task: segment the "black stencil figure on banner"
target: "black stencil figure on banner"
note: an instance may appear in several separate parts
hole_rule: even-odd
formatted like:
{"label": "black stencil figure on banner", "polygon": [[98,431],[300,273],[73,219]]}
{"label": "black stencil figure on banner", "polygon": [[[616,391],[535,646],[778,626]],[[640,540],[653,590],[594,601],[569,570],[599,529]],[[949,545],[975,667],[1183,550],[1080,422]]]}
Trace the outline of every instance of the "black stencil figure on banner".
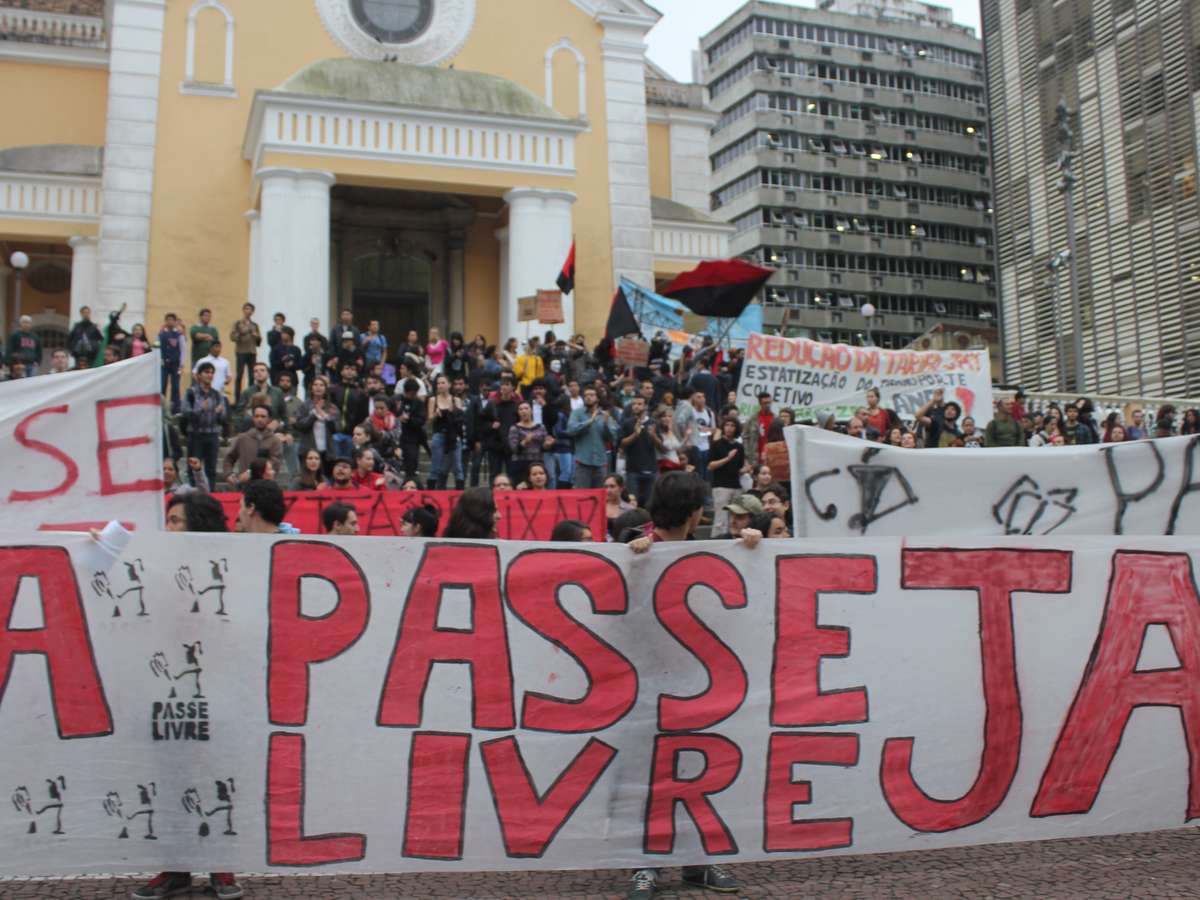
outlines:
{"label": "black stencil figure on banner", "polygon": [[26,786],[19,786],[13,791],[12,802],[17,812],[29,818],[27,833],[33,834],[38,832],[38,819],[45,813],[53,810],[55,814],[55,827],[52,834],[63,835],[63,812],[66,787],[64,776],[60,775],[55,778],[45,780],[49,802],[39,807],[35,808],[31,792]]}
{"label": "black stencil figure on banner", "polygon": [[216,805],[212,809],[205,811],[201,794],[197,788],[191,787],[186,790],[182,798],[182,804],[187,814],[199,816],[202,820],[198,830],[199,837],[208,837],[210,833],[209,819],[221,812],[225,813],[225,828],[222,834],[229,836],[237,836],[232,817],[234,809],[233,796],[235,792],[235,779],[231,777],[227,779],[215,781]]}
{"label": "black stencil figure on banner", "polygon": [[228,561],[224,558],[217,560],[209,560],[212,583],[201,589],[196,589],[193,574],[190,566],[186,565],[182,566],[177,570],[175,578],[178,588],[194,597],[191,612],[200,613],[200,600],[204,595],[215,592],[217,596],[218,606],[216,614],[227,618],[227,614],[224,604],[224,594],[226,589],[225,576],[228,572]]}
{"label": "black stencil figure on banner", "polygon": [[142,837],[146,840],[157,840],[153,827],[154,809],[153,802],[157,792],[156,782],[150,782],[146,785],[138,784],[138,808],[126,816],[119,793],[115,791],[109,791],[103,803],[106,815],[116,818],[121,822],[121,829],[117,839],[128,839],[130,835],[127,823],[144,816],[146,824],[146,830]]}
{"label": "black stencil figure on banner", "polygon": [[114,603],[112,617],[121,617],[120,601],[130,594],[136,594],[138,602],[138,616],[148,616],[144,600],[144,584],[141,577],[144,573],[144,563],[140,558],[132,561],[121,561],[126,570],[129,585],[126,589],[115,593],[108,577],[107,573],[100,571],[94,572],[91,586],[97,597],[106,597]]}
{"label": "black stencil figure on banner", "polygon": [[1044,491],[1030,475],[1023,475],[1008,488],[991,510],[995,521],[1003,527],[1005,535],[1048,535],[1066,523],[1078,511],[1074,504],[1079,492],[1078,488],[1056,488]]}
{"label": "black stencil figure on banner", "polygon": [[[203,669],[198,659],[203,653],[202,642],[197,642],[182,645],[185,657],[185,668],[175,674],[171,673],[166,654],[162,651],[156,652],[150,662],[150,668],[156,677],[164,678],[169,682],[177,682],[190,675],[193,679],[193,699],[200,699],[204,697],[201,684],[201,676]],[[169,693],[169,699],[175,699],[177,695],[173,683]]]}
{"label": "black stencil figure on banner", "polygon": [[[907,478],[897,466],[872,463],[872,459],[881,452],[881,448],[869,448],[862,454],[861,463],[847,466],[847,472],[856,482],[859,500],[859,511],[850,517],[847,525],[865,535],[871,524],[906,507],[916,504],[919,499]],[[834,520],[838,514],[838,507],[833,502],[822,508],[814,495],[814,487],[822,480],[840,475],[842,470],[837,468],[812,474],[804,483],[806,497],[817,516],[824,521]],[[888,488],[894,483],[903,495],[888,506],[881,508]]]}

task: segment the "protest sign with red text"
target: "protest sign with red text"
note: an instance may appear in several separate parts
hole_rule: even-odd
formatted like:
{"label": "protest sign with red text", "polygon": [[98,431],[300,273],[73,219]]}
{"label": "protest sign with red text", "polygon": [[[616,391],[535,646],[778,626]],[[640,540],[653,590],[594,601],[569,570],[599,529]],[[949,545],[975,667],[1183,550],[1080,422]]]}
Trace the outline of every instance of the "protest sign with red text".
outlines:
{"label": "protest sign with red text", "polygon": [[[462,491],[380,491],[358,490],[344,491],[325,490],[314,492],[285,492],[285,521],[304,534],[323,534],[322,514],[329,505],[339,502],[351,505],[358,515],[359,535],[382,536],[401,536],[401,517],[411,508],[427,504],[437,508],[439,520],[438,533],[443,530]],[[500,517],[496,532],[501,539],[520,540],[549,540],[554,527],[559,522],[570,519],[582,521],[589,526],[595,540],[604,541],[607,525],[604,490],[539,491],[500,491],[493,494]],[[240,493],[217,493],[232,531],[241,502]]]}
{"label": "protest sign with red text", "polygon": [[910,423],[918,410],[932,399],[935,390],[942,390],[946,401],[957,401],[965,416],[973,416],[980,430],[991,421],[993,406],[990,358],[986,350],[942,351],[893,350],[823,343],[807,339],[750,334],[738,388],[738,406],[743,415],[754,415],[758,409],[758,394],[770,393],[776,409],[793,408],[797,420],[814,420],[820,412],[833,412],[839,420],[847,420],[866,404],[866,391],[873,386],[881,391],[881,406],[894,409],[901,419]]}
{"label": "protest sign with red text", "polygon": [[171,869],[294,872],[450,871],[655,866],[834,853],[881,852],[1179,827],[1200,814],[1200,602],[1194,577],[1195,541],[1164,538],[1025,538],[922,546],[892,538],[832,542],[768,540],[753,551],[729,542],[659,545],[640,557],[625,546],[139,533],[108,572],[81,563],[89,538],[58,535],[0,537],[0,781],[12,796],[0,817],[0,873],[58,875]]}
{"label": "protest sign with red text", "polygon": [[162,409],[159,388],[159,356],[156,352],[105,367],[43,376],[0,383],[0,506],[0,512],[10,525],[43,530],[86,530],[116,519],[131,529],[162,528]]}

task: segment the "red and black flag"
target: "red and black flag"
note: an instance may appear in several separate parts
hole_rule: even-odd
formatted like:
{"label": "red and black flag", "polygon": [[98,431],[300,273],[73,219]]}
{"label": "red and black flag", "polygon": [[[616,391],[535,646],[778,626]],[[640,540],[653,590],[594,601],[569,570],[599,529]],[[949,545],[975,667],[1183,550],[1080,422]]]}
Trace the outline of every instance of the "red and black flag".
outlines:
{"label": "red and black flag", "polygon": [[739,259],[703,262],[695,269],[677,276],[660,294],[678,301],[696,314],[716,318],[738,318],[775,271],[748,263]]}
{"label": "red and black flag", "polygon": [[619,287],[613,299],[606,327],[605,336],[608,340],[612,341],[640,332],[640,326],[629,304],[625,292]]}
{"label": "red and black flag", "polygon": [[557,279],[556,283],[558,287],[565,295],[573,292],[575,284],[575,242],[573,241],[567,258]]}

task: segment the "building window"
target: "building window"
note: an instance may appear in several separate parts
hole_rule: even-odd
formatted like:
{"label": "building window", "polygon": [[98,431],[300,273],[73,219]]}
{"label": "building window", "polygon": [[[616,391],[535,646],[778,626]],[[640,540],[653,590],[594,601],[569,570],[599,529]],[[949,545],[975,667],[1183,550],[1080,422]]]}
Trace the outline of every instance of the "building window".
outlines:
{"label": "building window", "polygon": [[433,13],[433,0],[350,0],[351,10],[357,24],[371,35],[386,44],[399,44],[411,42],[422,35],[429,27]]}

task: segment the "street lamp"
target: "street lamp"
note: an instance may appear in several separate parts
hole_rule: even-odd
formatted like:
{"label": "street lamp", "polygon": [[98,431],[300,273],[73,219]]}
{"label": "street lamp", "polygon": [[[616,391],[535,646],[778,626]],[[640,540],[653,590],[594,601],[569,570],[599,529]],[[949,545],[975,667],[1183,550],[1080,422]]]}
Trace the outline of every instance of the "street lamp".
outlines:
{"label": "street lamp", "polygon": [[1055,355],[1057,363],[1059,386],[1059,390],[1065,393],[1067,389],[1065,359],[1063,341],[1062,313],[1059,298],[1059,275],[1062,268],[1068,265],[1072,257],[1070,250],[1061,250],[1053,255],[1046,264],[1052,276],[1052,306],[1054,311],[1056,346],[1056,351]]}
{"label": "street lamp", "polygon": [[28,255],[21,251],[15,251],[10,258],[10,262],[15,272],[15,319],[19,322],[21,314],[21,303],[22,281],[23,272],[28,266],[30,261]]}
{"label": "street lamp", "polygon": [[1075,154],[1075,135],[1071,123],[1072,112],[1064,100],[1060,100],[1056,110],[1056,120],[1060,150],[1058,164],[1060,175],[1056,187],[1064,197],[1065,204],[1068,250],[1071,325],[1073,333],[1072,345],[1074,358],[1075,390],[1079,393],[1086,392],[1086,372],[1083,357],[1082,317],[1079,294],[1079,283],[1075,247],[1076,239],[1073,194],[1077,181],[1073,166]]}
{"label": "street lamp", "polygon": [[877,311],[875,306],[871,303],[867,302],[860,307],[860,312],[864,319],[867,333],[866,345],[873,347],[874,345],[872,327],[873,318]]}

